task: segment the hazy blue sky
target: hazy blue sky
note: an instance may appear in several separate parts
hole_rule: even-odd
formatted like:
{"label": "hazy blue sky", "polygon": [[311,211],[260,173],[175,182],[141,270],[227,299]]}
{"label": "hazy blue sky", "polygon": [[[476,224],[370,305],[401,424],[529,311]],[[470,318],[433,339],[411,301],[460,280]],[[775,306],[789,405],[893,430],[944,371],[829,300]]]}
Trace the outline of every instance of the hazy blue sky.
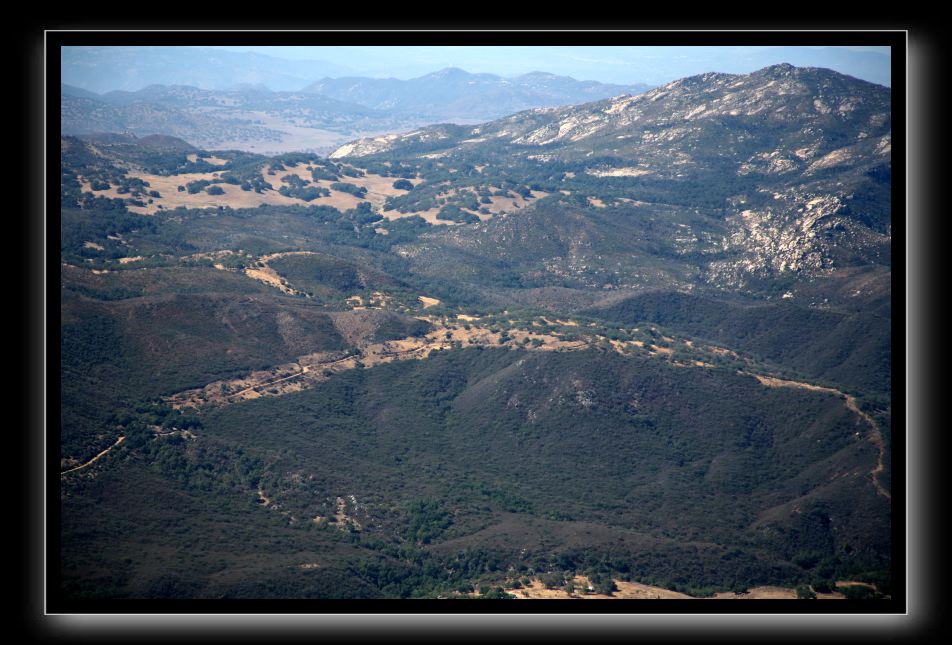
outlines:
{"label": "hazy blue sky", "polygon": [[694,46],[690,47],[608,46],[317,46],[307,47],[91,46],[70,46],[61,48],[62,76],[65,83],[100,93],[118,89],[134,91],[152,84],[192,85],[208,89],[225,89],[244,84],[262,84],[273,90],[297,90],[324,77],[361,76],[408,78],[421,76],[448,67],[458,67],[472,73],[489,73],[510,76],[539,71],[608,83],[657,85],[704,72],[746,73],[777,63],[828,68],[878,84],[890,85],[890,47]]}
{"label": "hazy blue sky", "polygon": [[620,83],[662,83],[686,76],[711,71],[734,73],[750,72],[771,64],[786,62],[796,65],[827,67],[882,84],[889,84],[890,47],[830,47],[726,46],[722,47],[574,46],[551,47],[479,46],[383,47],[366,46],[329,47],[221,47],[234,51],[251,51],[281,58],[322,60],[353,69],[358,74],[408,78],[446,67],[459,67],[470,72],[487,72],[506,76],[535,71],[543,71],[571,76],[581,79]]}

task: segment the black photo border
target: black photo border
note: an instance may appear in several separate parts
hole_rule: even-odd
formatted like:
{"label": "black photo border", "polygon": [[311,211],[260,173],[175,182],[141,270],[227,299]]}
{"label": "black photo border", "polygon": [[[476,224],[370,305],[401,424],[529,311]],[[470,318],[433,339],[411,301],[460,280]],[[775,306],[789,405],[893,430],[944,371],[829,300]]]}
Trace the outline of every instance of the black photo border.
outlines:
{"label": "black photo border", "polygon": [[[361,615],[379,619],[356,626],[381,629],[406,622],[420,628],[423,617],[432,616],[436,625],[465,626],[477,633],[498,628],[556,630],[566,633],[578,626],[588,634],[595,618],[607,629],[633,628],[640,633],[718,624],[786,627],[801,635],[846,624],[873,637],[911,628],[933,618],[931,604],[911,607],[907,589],[908,529],[907,487],[907,400],[907,322],[917,325],[915,332],[928,332],[918,319],[909,320],[907,306],[913,290],[907,293],[908,204],[907,183],[909,93],[907,82],[909,32],[900,26],[881,26],[870,29],[715,29],[628,28],[624,25],[516,27],[470,26],[412,27],[336,25],[254,31],[241,27],[191,29],[178,24],[157,28],[51,25],[43,25],[44,84],[27,74],[34,102],[42,95],[27,121],[34,126],[37,112],[45,117],[45,127],[22,132],[36,149],[35,135],[42,130],[46,180],[33,194],[46,200],[42,217],[45,251],[44,281],[35,284],[26,301],[40,289],[45,293],[45,320],[30,325],[25,337],[35,340],[37,328],[45,331],[45,372],[42,416],[33,408],[28,418],[45,417],[39,430],[45,439],[43,497],[35,500],[45,510],[42,533],[25,541],[34,547],[42,544],[40,576],[32,569],[26,578],[33,581],[31,610],[43,609],[33,627],[50,630],[53,619],[61,630],[89,629],[97,620],[133,634],[138,628],[174,631],[202,619],[227,632],[252,619],[247,635],[272,628],[269,618],[292,615],[291,631],[317,625],[350,633]],[[412,600],[322,601],[305,600],[257,601],[159,601],[115,600],[79,601],[58,597],[59,411],[58,354],[59,271],[58,214],[59,192],[59,124],[54,101],[60,86],[59,47],[69,45],[167,45],[230,45],[444,45],[562,45],[566,44],[635,45],[891,45],[892,53],[893,133],[894,309],[908,314],[893,318],[893,600],[869,602],[805,603],[798,601],[726,601],[704,604],[702,613],[690,613],[681,601],[580,603],[569,614],[564,602],[519,603]],[[926,102],[912,109],[929,124],[935,119]],[[923,39],[918,60],[931,55],[932,40]],[[308,617],[328,619],[317,623],[300,622]],[[36,55],[36,39],[25,45]],[[909,619],[920,608],[918,624]],[[161,617],[178,617],[181,621],[162,621]],[[36,236],[36,221],[27,236]],[[30,523],[37,525],[34,505]],[[914,536],[918,547],[926,536]],[[93,622],[75,622],[81,616]],[[499,620],[479,620],[490,615]]]}

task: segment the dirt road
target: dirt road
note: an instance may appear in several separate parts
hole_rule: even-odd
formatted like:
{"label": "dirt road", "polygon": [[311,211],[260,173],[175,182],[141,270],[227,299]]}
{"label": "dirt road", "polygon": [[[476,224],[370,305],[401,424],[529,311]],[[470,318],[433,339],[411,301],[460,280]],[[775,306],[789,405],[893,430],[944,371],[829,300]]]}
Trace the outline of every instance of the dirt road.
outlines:
{"label": "dirt road", "polygon": [[123,442],[125,438],[124,436],[120,436],[115,443],[98,454],[88,461],[80,465],[65,471],[61,471],[61,476],[86,468],[97,461],[108,453],[114,448]]}
{"label": "dirt road", "polygon": [[878,475],[884,471],[885,444],[877,423],[871,416],[860,409],[855,397],[834,388],[825,387],[801,382],[765,376],[750,372],[742,371],[738,373],[754,377],[763,384],[769,387],[793,387],[815,391],[821,391],[834,394],[844,399],[846,407],[868,424],[870,428],[869,439],[878,449],[878,455],[877,464],[869,473],[873,484],[878,494],[891,501],[891,493],[885,489],[879,481]]}

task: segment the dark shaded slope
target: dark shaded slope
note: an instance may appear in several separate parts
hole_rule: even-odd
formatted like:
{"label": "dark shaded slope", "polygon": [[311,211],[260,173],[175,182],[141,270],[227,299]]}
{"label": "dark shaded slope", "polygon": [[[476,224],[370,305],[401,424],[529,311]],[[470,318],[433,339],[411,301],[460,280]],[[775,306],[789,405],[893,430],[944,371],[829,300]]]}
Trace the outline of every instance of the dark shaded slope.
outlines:
{"label": "dark shaded slope", "polygon": [[862,313],[844,313],[801,306],[786,302],[756,305],[733,304],[726,301],[674,292],[650,292],[603,308],[589,309],[584,313],[625,325],[651,322],[794,370],[821,381],[842,385],[850,389],[873,394],[889,394],[891,380],[891,325],[889,319]]}
{"label": "dark shaded slope", "polygon": [[356,325],[368,327],[371,338],[380,341],[425,332],[426,323],[391,312],[372,312],[371,321],[361,321],[357,315],[328,312],[302,300],[273,296],[265,286],[237,275],[205,268],[124,271],[99,277],[83,270],[66,268],[61,321],[62,454],[83,461],[114,441],[118,431],[114,420],[146,401],[175,392],[287,362],[310,352],[346,349],[349,345],[341,331]]}
{"label": "dark shaded slope", "polygon": [[[467,349],[444,353],[421,362],[397,363],[345,374],[318,388],[277,399],[264,399],[212,412],[205,420],[208,435],[228,437],[246,449],[283,455],[275,465],[269,496],[302,513],[327,513],[336,495],[355,495],[368,538],[391,539],[408,531],[407,500],[428,500],[452,518],[429,536],[433,554],[448,554],[452,544],[490,550],[507,565],[552,566],[560,555],[605,557],[604,549],[584,546],[587,530],[602,536],[592,542],[615,541],[613,558],[650,579],[686,582],[691,588],[730,587],[736,579],[765,582],[811,575],[808,569],[789,561],[812,549],[840,567],[881,565],[888,560],[888,506],[865,476],[876,463],[875,447],[854,434],[862,429],[840,398],[824,393],[763,387],[754,379],[727,371],[679,368],[654,359],[627,358],[593,351],[572,353]],[[836,529],[818,537],[812,523],[817,515],[836,516]],[[792,502],[801,504],[804,518],[772,510]],[[522,546],[535,545],[527,557],[511,544],[513,532],[522,536]],[[804,536],[787,544],[778,536],[780,530]],[[541,536],[542,520],[554,520],[560,525]],[[843,469],[862,473],[858,478],[836,478]],[[837,498],[847,495],[853,500],[851,509]],[[270,419],[265,429],[254,420]]]}

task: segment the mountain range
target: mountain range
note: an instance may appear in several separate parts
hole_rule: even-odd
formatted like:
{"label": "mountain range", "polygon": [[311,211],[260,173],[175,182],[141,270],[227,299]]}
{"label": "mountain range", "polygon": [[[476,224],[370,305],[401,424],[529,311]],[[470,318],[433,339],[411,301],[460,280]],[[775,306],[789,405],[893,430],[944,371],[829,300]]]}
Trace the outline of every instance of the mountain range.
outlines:
{"label": "mountain range", "polygon": [[349,77],[323,79],[302,89],[306,93],[318,94],[394,113],[422,114],[432,121],[483,121],[531,108],[565,105],[624,94],[635,94],[650,88],[645,84],[617,85],[588,81],[579,81],[569,77],[537,72],[506,78],[491,74],[472,74],[457,68],[446,68],[430,74],[408,80]]}
{"label": "mountain range", "polygon": [[102,94],[65,84],[61,88],[61,126],[64,134],[122,131],[143,135],[163,134],[181,137],[200,147],[255,149],[280,146],[282,142],[298,149],[323,149],[361,133],[389,132],[440,122],[467,122],[482,121],[530,107],[562,105],[642,90],[641,85],[621,86],[582,81],[540,73],[528,74],[511,80],[488,74],[472,74],[456,69],[448,69],[411,80],[356,78],[323,79],[298,91],[271,91],[261,85],[214,90],[185,85],[152,85],[135,91],[115,90]]}
{"label": "mountain range", "polygon": [[[701,275],[722,287],[741,288],[749,279],[835,272],[835,266],[888,262],[891,227],[889,196],[891,137],[890,90],[827,70],[777,65],[749,75],[709,74],[683,79],[634,96],[623,96],[575,106],[530,110],[474,127],[439,125],[404,134],[363,139],[348,143],[331,153],[330,158],[368,163],[384,159],[405,162],[422,159],[448,167],[490,166],[524,182],[526,174],[545,179],[559,200],[568,200],[575,184],[583,184],[584,194],[626,209],[686,208],[695,215],[689,223],[682,214],[680,242],[671,246],[673,256],[702,258]],[[477,185],[483,180],[478,173],[448,178],[453,186]],[[425,188],[404,199],[422,201],[427,195]],[[474,240],[486,239],[485,231],[473,232]]]}

